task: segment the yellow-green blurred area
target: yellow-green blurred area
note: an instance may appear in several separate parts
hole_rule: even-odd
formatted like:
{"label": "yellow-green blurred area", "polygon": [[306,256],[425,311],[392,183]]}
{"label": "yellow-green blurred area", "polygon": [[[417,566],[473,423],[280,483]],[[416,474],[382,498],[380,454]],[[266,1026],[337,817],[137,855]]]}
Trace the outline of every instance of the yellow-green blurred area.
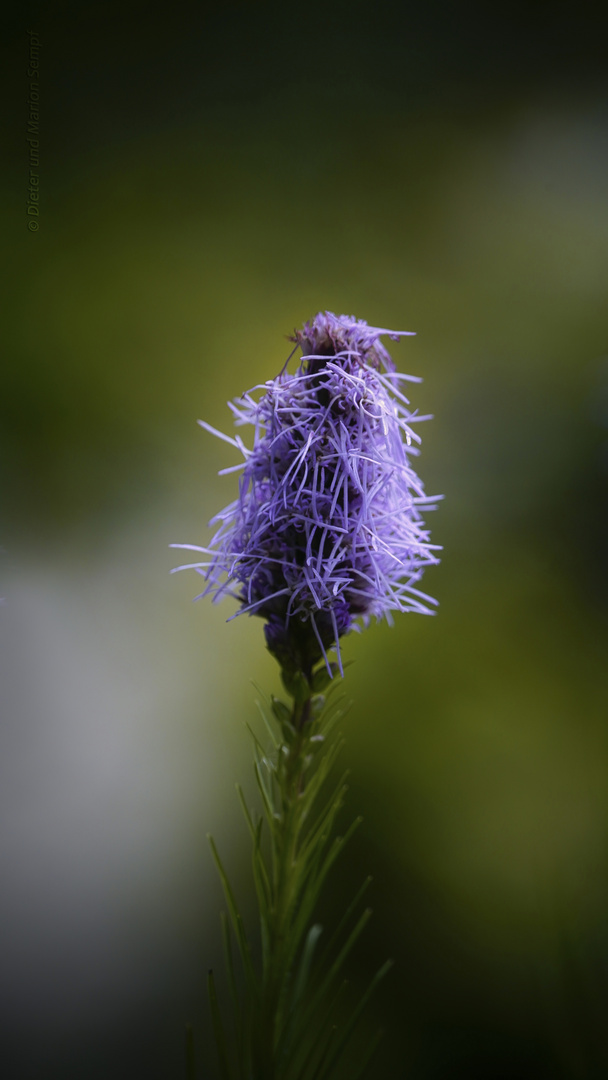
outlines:
{"label": "yellow-green blurred area", "polygon": [[[229,431],[228,399],[277,374],[291,350],[285,336],[322,308],[418,334],[392,348],[399,369],[425,379],[411,390],[412,406],[435,417],[423,427],[419,470],[429,492],[447,496],[430,523],[444,560],[424,580],[441,604],[435,619],[409,615],[346,640],[347,747],[342,759],[352,774],[342,828],[360,811],[365,819],[328,888],[320,918],[330,923],[371,871],[373,919],[349,971],[356,987],[390,955],[396,965],[369,1009],[364,1028],[387,1030],[372,1076],[424,1080],[608,1076],[608,826],[606,501],[608,465],[608,107],[604,26],[573,6],[364,5],[331,2],[317,7],[261,3],[183,4],[154,13],[142,4],[74,6],[14,17],[7,33],[2,102],[10,151],[2,180],[3,292],[0,422],[2,637],[0,977],[4,1046],[11,1080],[132,1080],[183,1076],[183,1024],[193,1021],[202,1077],[216,1076],[204,987],[207,966],[221,967],[220,892],[204,835],[213,832],[250,922],[253,917],[248,840],[233,785],[239,779],[254,802],[248,723],[258,724],[252,680],[266,693],[279,691],[277,670],[263,647],[262,621],[244,617],[226,625],[232,605],[190,604],[201,587],[196,575],[168,576],[179,557],[169,542],[208,542],[207,519],[236,496],[235,476],[216,477],[238,454],[196,427],[197,417]],[[40,228],[28,232],[26,124],[28,30],[40,32]]]}

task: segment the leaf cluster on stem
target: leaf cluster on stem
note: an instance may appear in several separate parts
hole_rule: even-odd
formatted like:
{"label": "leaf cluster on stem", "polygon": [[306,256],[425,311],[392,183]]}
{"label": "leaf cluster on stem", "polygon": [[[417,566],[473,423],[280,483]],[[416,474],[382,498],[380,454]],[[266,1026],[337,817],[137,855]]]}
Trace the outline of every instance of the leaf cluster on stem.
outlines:
{"label": "leaf cluster on stem", "polygon": [[[264,812],[260,817],[250,811],[240,787],[239,795],[253,845],[252,864],[261,931],[261,964],[254,963],[251,945],[231,887],[212,838],[211,847],[223,886],[229,913],[222,920],[227,975],[233,1011],[232,1032],[225,1027],[219,1007],[213,973],[209,972],[209,993],[222,1080],[332,1080],[339,1075],[342,1054],[363,1007],[390,964],[384,964],[349,1017],[337,1009],[344,986],[342,967],[372,913],[368,909],[358,914],[360,902],[370,880],[366,879],[320,956],[318,947],[323,928],[314,919],[317,903],[328,874],[361,820],[355,819],[342,837],[334,833],[334,825],[346,792],[346,773],[336,780],[331,773],[343,741],[336,728],[345,711],[335,692],[334,665],[306,673],[283,670],[283,682],[292,704],[274,697],[261,711],[273,748],[268,754],[253,730],[255,776]],[[350,1079],[363,1075],[369,1056],[364,1053]],[[238,972],[234,960],[233,942],[240,959]]]}

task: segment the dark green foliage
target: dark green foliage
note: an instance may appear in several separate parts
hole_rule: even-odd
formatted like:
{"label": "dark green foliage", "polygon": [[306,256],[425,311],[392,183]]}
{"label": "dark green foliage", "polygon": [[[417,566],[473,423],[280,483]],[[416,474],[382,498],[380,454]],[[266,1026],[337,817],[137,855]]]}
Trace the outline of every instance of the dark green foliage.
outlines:
{"label": "dark green foliage", "polygon": [[[345,775],[337,779],[330,775],[343,741],[334,729],[345,711],[337,699],[325,666],[307,678],[300,673],[283,678],[294,700],[291,707],[273,696],[269,709],[260,709],[274,749],[269,756],[253,731],[254,769],[263,809],[262,817],[251,813],[239,787],[239,795],[252,842],[252,867],[260,920],[261,964],[256,966],[236,901],[212,838],[210,844],[226,896],[228,915],[221,916],[226,968],[233,1015],[230,1027],[223,1026],[213,976],[209,973],[209,996],[222,1080],[333,1080],[338,1076],[345,1048],[361,1012],[390,963],[379,970],[350,1016],[336,1009],[344,989],[343,966],[372,913],[368,909],[357,915],[358,904],[371,879],[365,881],[324,948],[323,928],[313,920],[321,891],[331,868],[361,820],[356,818],[343,836],[334,835],[334,824],[346,792]],[[357,1076],[363,1076],[378,1039],[358,1060]],[[320,693],[330,687],[327,698]]]}

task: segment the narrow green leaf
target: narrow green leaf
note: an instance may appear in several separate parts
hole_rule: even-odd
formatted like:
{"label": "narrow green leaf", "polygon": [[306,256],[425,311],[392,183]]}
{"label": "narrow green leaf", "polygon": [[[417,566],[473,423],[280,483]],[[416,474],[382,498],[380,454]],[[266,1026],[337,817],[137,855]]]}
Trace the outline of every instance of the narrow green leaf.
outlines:
{"label": "narrow green leaf", "polygon": [[311,927],[308,933],[301,957],[298,973],[295,984],[291,1006],[292,1010],[296,1009],[304,992],[306,987],[311,964],[315,949],[323,929],[321,925],[316,924]]}
{"label": "narrow green leaf", "polygon": [[[304,1080],[316,1057],[320,1058],[327,1047],[327,1043],[335,1031],[335,1025],[332,1024],[332,1031],[326,1035],[326,1031],[329,1025],[337,1003],[348,983],[345,979],[340,985],[333,999],[316,1024],[300,1024],[293,1037],[293,1050],[286,1068],[286,1080]],[[292,1074],[292,1063],[297,1072]],[[303,1037],[298,1039],[299,1031]]]}
{"label": "narrow green leaf", "polygon": [[[331,676],[329,673],[325,664],[318,668],[313,674],[311,686],[314,692],[322,691],[331,684],[339,683],[337,677],[340,673],[340,668],[337,662],[332,662],[329,666],[331,670]],[[352,665],[353,661],[343,661],[342,666],[343,670]]]}
{"label": "narrow green leaf", "polygon": [[279,724],[290,723],[292,716],[292,710],[280,699],[272,695],[271,698],[272,711]]}
{"label": "narrow green leaf", "polygon": [[371,917],[371,909],[366,909],[361,916],[352,931],[311,1000],[305,1011],[303,1022],[307,1025],[311,1023],[314,1016],[318,1012],[341,970],[351,950]]}
{"label": "narrow green leaf", "polygon": [[298,853],[293,869],[294,885],[294,902],[293,907],[296,912],[293,934],[293,952],[311,916],[329,867],[324,873],[320,874],[326,854],[327,847],[331,842],[331,832],[334,819],[341,806],[341,795],[338,791],[322,826],[314,837],[314,842],[307,843]]}
{"label": "narrow green leaf", "polygon": [[253,729],[247,722],[246,724],[247,729],[252,738],[255,747],[258,751],[262,759],[265,758],[266,754],[264,747],[263,747]]}
{"label": "narrow green leaf", "polygon": [[185,1031],[186,1053],[186,1080],[196,1080],[196,1069],[194,1045],[194,1039],[192,1026],[188,1024]]}
{"label": "narrow green leaf", "polygon": [[255,842],[255,827],[249,810],[246,803],[244,794],[240,785],[236,783],[236,789],[248,828],[252,838]]}
{"label": "narrow green leaf", "polygon": [[332,676],[325,665],[313,673],[311,688],[314,693],[321,693],[329,686],[332,681]]}
{"label": "narrow green leaf", "polygon": [[334,863],[361,822],[362,818],[356,818],[343,837],[339,837],[334,840],[322,863],[321,868],[314,875],[314,881],[309,882],[304,896],[302,900],[296,926],[297,931],[301,933],[303,928],[301,924],[305,926],[311,916],[325,881]]}
{"label": "narrow green leaf", "polygon": [[230,930],[228,920],[226,913],[222,911],[220,916],[225,964],[228,979],[228,983],[234,1011],[235,1023],[235,1028],[238,1040],[240,1025],[240,1005],[235,973],[234,968],[232,946],[230,938]]}
{"label": "narrow green leaf", "polygon": [[[343,745],[341,742],[331,746],[319,764],[315,772],[308,780],[307,786],[300,797],[299,814],[302,823],[306,821],[318,795],[326,780]],[[348,774],[346,770],[336,786],[340,786]]]}
{"label": "narrow green leaf", "polygon": [[327,743],[324,747],[324,753],[320,760],[316,760],[314,771],[308,780],[308,787],[311,789],[304,792],[305,797],[310,800],[314,800],[317,792],[321,787],[325,779],[330,773],[336,759],[344,747],[344,739],[339,738]]}
{"label": "narrow green leaf", "polygon": [[290,671],[283,669],[281,671],[281,679],[285,688],[291,697],[298,702],[304,702],[310,695],[310,686],[306,678],[302,672],[297,670]]}
{"label": "narrow green leaf", "polygon": [[265,710],[259,701],[256,703],[266,729],[270,737],[272,744],[276,752],[279,746],[279,742],[269,720]]}
{"label": "narrow green leaf", "polygon": [[262,950],[263,971],[262,976],[262,981],[265,979],[270,963],[270,955],[271,949],[270,944],[269,917],[264,918],[260,916],[260,923]]}
{"label": "narrow green leaf", "polygon": [[232,890],[218,852],[212,837],[208,834],[208,838],[225,894],[231,919],[240,953],[245,973],[253,992],[257,995],[257,983],[251,960],[250,948],[246,936],[243,922],[238,910]]}
{"label": "narrow green leaf", "polygon": [[246,977],[255,998],[259,997],[259,989],[252,962],[250,946],[246,936],[244,925],[241,915],[237,913],[237,938],[239,945]]}
{"label": "narrow green leaf", "polygon": [[298,1007],[306,989],[312,961],[316,946],[323,929],[319,924],[314,924],[309,931],[301,955],[296,978],[291,999],[288,1009],[287,1019],[282,1031],[277,1049],[277,1056],[284,1055],[289,1045],[291,1034],[297,1025],[298,1013]]}
{"label": "narrow green leaf", "polygon": [[358,1019],[380,981],[387,973],[393,965],[393,960],[388,960],[376,973],[371,982],[341,1033],[340,1038],[322,1072],[316,1080],[327,1080],[339,1058]]}
{"label": "narrow green leaf", "polygon": [[271,795],[267,789],[259,763],[256,761],[254,768],[254,772],[258,788],[260,792],[267,820],[271,831],[274,831],[276,811],[273,804]]}
{"label": "narrow green leaf", "polygon": [[291,712],[289,718],[281,721],[281,732],[284,742],[287,747],[291,747],[297,738],[297,730],[291,722]]}
{"label": "narrow green leaf", "polygon": [[315,693],[311,699],[311,714],[313,721],[318,721],[320,718],[326,703],[326,698],[324,694],[320,693]]}
{"label": "narrow green leaf", "polygon": [[[343,719],[348,713],[352,707],[352,703],[348,702],[344,704],[344,695],[340,695],[336,700],[331,702],[331,707],[327,709],[323,718],[323,733],[328,736],[339,721]],[[329,699],[335,687],[332,686],[328,691],[326,697]]]}
{"label": "narrow green leaf", "polygon": [[[295,913],[292,924],[290,950],[288,954],[290,962],[293,957],[310,919],[326,878],[335,860],[357,825],[356,820],[344,837],[331,840],[331,818],[327,824],[325,831],[318,836],[314,846],[303,854],[299,854],[293,870],[294,878],[297,887],[294,891],[291,907]],[[326,848],[331,841],[331,847],[327,853]]]}
{"label": "narrow green leaf", "polygon": [[251,680],[251,684],[256,692],[259,696],[263,703],[268,706],[269,702],[266,694],[262,688],[253,680]]}
{"label": "narrow green leaf", "polygon": [[303,857],[306,858],[308,852],[315,847],[319,837],[327,828],[331,828],[333,821],[343,804],[344,797],[348,789],[342,778],[339,785],[328,800],[308,832],[299,854]]}
{"label": "narrow green leaf", "polygon": [[320,1073],[324,1065],[324,1061],[328,1054],[331,1046],[335,1038],[338,1029],[335,1023],[330,1029],[324,1042],[320,1044],[319,1051],[317,1057],[316,1066],[311,1074],[311,1080],[318,1080]]}
{"label": "narrow green leaf", "polygon": [[221,1080],[231,1080],[225,1036],[221,1019],[217,998],[214,979],[212,970],[208,971],[208,988],[212,1017],[212,1021],[219,1062]]}
{"label": "narrow green leaf", "polygon": [[272,900],[271,891],[261,848],[261,832],[264,820],[260,819],[255,833],[252,866],[258,904],[261,925],[264,965],[266,965],[268,949],[268,925]]}
{"label": "narrow green leaf", "polygon": [[262,844],[262,834],[264,823],[263,818],[260,818],[255,828],[254,845],[254,867],[256,864],[260,872],[264,901],[267,906],[270,902],[270,889],[265,862],[263,856],[261,844]]}
{"label": "narrow green leaf", "polygon": [[384,1030],[379,1030],[370,1042],[368,1049],[361,1060],[355,1073],[351,1074],[348,1080],[361,1080],[365,1073],[384,1035]]}
{"label": "narrow green leaf", "polygon": [[362,932],[370,918],[372,913],[371,909],[367,908],[361,915],[330,968],[325,982],[329,983],[339,972],[356,941]]}
{"label": "narrow green leaf", "polygon": [[261,818],[256,826],[247,807],[241,787],[237,783],[236,787],[247,824],[254,844],[253,857],[253,866],[254,880],[261,910],[263,901],[266,908],[270,902],[270,887],[267,870],[261,850],[261,837],[260,835],[263,822]]}
{"label": "narrow green leaf", "polygon": [[363,819],[360,816],[353,821],[351,825],[347,830],[343,837],[338,837],[333,844],[327,856],[320,873],[321,880],[324,880],[332,866],[357,829],[361,824]]}
{"label": "narrow green leaf", "polygon": [[326,961],[337,942],[342,932],[348,924],[352,915],[370,884],[373,879],[369,875],[363,882],[352,901],[344,913],[327,944],[320,961],[322,967]]}

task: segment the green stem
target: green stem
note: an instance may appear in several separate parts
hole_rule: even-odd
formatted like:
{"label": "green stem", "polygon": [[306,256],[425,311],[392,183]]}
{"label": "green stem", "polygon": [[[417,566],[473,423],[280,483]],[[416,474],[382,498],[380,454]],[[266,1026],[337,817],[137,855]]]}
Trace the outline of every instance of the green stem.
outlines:
{"label": "green stem", "polygon": [[293,704],[291,720],[296,736],[290,746],[279,748],[279,765],[277,778],[281,801],[281,821],[276,830],[276,856],[273,860],[272,875],[274,896],[269,931],[269,958],[263,981],[257,1060],[254,1064],[254,1080],[278,1080],[276,1053],[282,1018],[282,1003],[290,973],[287,969],[286,955],[290,942],[293,917],[297,914],[296,891],[297,885],[294,874],[301,837],[301,823],[298,802],[304,788],[303,758],[305,754],[308,736],[307,727],[311,711],[311,697]]}

